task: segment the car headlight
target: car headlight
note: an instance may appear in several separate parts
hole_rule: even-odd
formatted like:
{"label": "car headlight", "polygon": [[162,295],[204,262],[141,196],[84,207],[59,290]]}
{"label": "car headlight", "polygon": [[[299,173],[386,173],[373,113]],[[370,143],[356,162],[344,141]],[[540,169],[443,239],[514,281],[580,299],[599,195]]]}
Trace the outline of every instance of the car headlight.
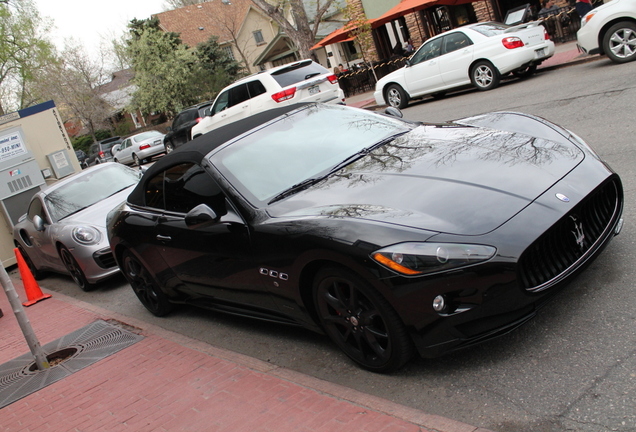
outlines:
{"label": "car headlight", "polygon": [[101,239],[101,233],[96,229],[92,227],[88,226],[78,226],[72,229],[72,236],[74,240],[81,244],[86,245],[90,245],[99,243]]}
{"label": "car headlight", "polygon": [[416,276],[454,269],[486,261],[493,257],[497,249],[491,246],[482,245],[447,243],[429,243],[409,242],[394,245],[381,249],[371,254],[371,258],[382,265],[402,275],[409,276]]}

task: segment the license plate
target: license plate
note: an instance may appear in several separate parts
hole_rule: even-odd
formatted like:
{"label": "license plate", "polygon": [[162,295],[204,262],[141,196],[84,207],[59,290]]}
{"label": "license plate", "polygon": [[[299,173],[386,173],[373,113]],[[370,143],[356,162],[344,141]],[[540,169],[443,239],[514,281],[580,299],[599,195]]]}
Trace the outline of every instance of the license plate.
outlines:
{"label": "license plate", "polygon": [[310,87],[308,89],[309,94],[311,95],[319,93],[321,91],[319,86],[317,85]]}
{"label": "license plate", "polygon": [[545,56],[545,49],[538,49],[540,50],[536,50],[535,53],[536,58],[540,58]]}

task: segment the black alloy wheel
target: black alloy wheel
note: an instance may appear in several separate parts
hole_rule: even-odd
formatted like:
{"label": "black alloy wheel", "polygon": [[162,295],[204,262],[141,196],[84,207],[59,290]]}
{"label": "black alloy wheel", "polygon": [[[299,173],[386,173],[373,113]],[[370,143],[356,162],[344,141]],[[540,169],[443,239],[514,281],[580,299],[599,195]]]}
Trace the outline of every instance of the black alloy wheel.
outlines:
{"label": "black alloy wheel", "polygon": [[497,69],[489,61],[483,60],[476,63],[471,70],[471,81],[476,88],[481,91],[486,91],[495,88],[499,83],[500,79],[500,75]]}
{"label": "black alloy wheel", "polygon": [[337,346],[348,356],[362,367],[374,372],[389,372],[397,369],[410,360],[413,354],[413,344],[401,320],[386,300],[362,279],[350,271],[337,267],[330,267],[320,271],[315,278],[313,290],[316,310],[324,330]]}
{"label": "black alloy wheel", "polygon": [[123,271],[124,275],[132,287],[134,292],[145,308],[154,315],[159,317],[164,316],[171,312],[174,306],[169,301],[167,297],[161,290],[150,273],[140,261],[129,250],[125,250],[122,255]]}
{"label": "black alloy wheel", "polygon": [[170,141],[165,143],[165,150],[166,154],[170,153],[170,152],[174,151],[175,148],[173,143]]}
{"label": "black alloy wheel", "polygon": [[16,246],[22,256],[34,279],[39,280],[43,279],[47,274],[45,271],[39,270],[37,268],[29,256],[24,249],[20,244],[16,244]]}
{"label": "black alloy wheel", "polygon": [[70,275],[77,285],[84,291],[90,291],[95,289],[96,285],[89,283],[83,271],[78,263],[69,250],[65,246],[61,245],[58,249],[59,255],[62,261]]}

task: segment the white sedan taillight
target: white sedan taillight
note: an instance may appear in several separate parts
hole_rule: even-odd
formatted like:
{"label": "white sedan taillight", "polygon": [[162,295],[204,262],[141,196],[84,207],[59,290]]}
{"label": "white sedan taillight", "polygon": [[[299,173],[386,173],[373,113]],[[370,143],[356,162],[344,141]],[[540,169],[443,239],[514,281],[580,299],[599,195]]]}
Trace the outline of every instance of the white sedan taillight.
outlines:
{"label": "white sedan taillight", "polygon": [[509,49],[513,49],[523,47],[524,45],[523,41],[518,37],[507,37],[501,40],[505,48]]}

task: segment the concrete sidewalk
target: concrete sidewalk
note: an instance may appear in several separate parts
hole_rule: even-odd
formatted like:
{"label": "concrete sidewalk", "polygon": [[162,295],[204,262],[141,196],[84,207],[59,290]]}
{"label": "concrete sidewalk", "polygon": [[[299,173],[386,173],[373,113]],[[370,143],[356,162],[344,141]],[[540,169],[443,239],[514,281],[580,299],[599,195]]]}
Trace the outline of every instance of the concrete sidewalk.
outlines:
{"label": "concrete sidewalk", "polygon": [[[598,60],[605,57],[598,55],[589,55],[579,52],[575,41],[568,42],[556,45],[555,54],[550,58],[542,63],[537,69],[541,71],[546,71],[566,66]],[[373,91],[355,95],[346,99],[346,104],[353,107],[373,109],[378,107],[373,96]]]}
{"label": "concrete sidewalk", "polygon": [[[100,320],[142,336],[141,340],[53,383],[40,388],[36,384],[32,392],[0,409],[0,432],[22,431],[134,431],[309,432],[345,430],[351,431],[422,432],[489,432],[484,429],[426,413],[226,350],[217,348],[129,317],[123,316],[48,290],[40,285],[43,292],[53,296],[24,309],[42,346]],[[0,296],[0,307],[5,315],[0,319],[0,367],[30,352],[6,296],[3,292]],[[21,300],[27,300],[18,272],[13,270],[11,277]],[[0,375],[0,402],[8,391],[6,381]],[[37,384],[38,376],[44,372],[30,373]],[[65,367],[63,362],[50,370]]]}

